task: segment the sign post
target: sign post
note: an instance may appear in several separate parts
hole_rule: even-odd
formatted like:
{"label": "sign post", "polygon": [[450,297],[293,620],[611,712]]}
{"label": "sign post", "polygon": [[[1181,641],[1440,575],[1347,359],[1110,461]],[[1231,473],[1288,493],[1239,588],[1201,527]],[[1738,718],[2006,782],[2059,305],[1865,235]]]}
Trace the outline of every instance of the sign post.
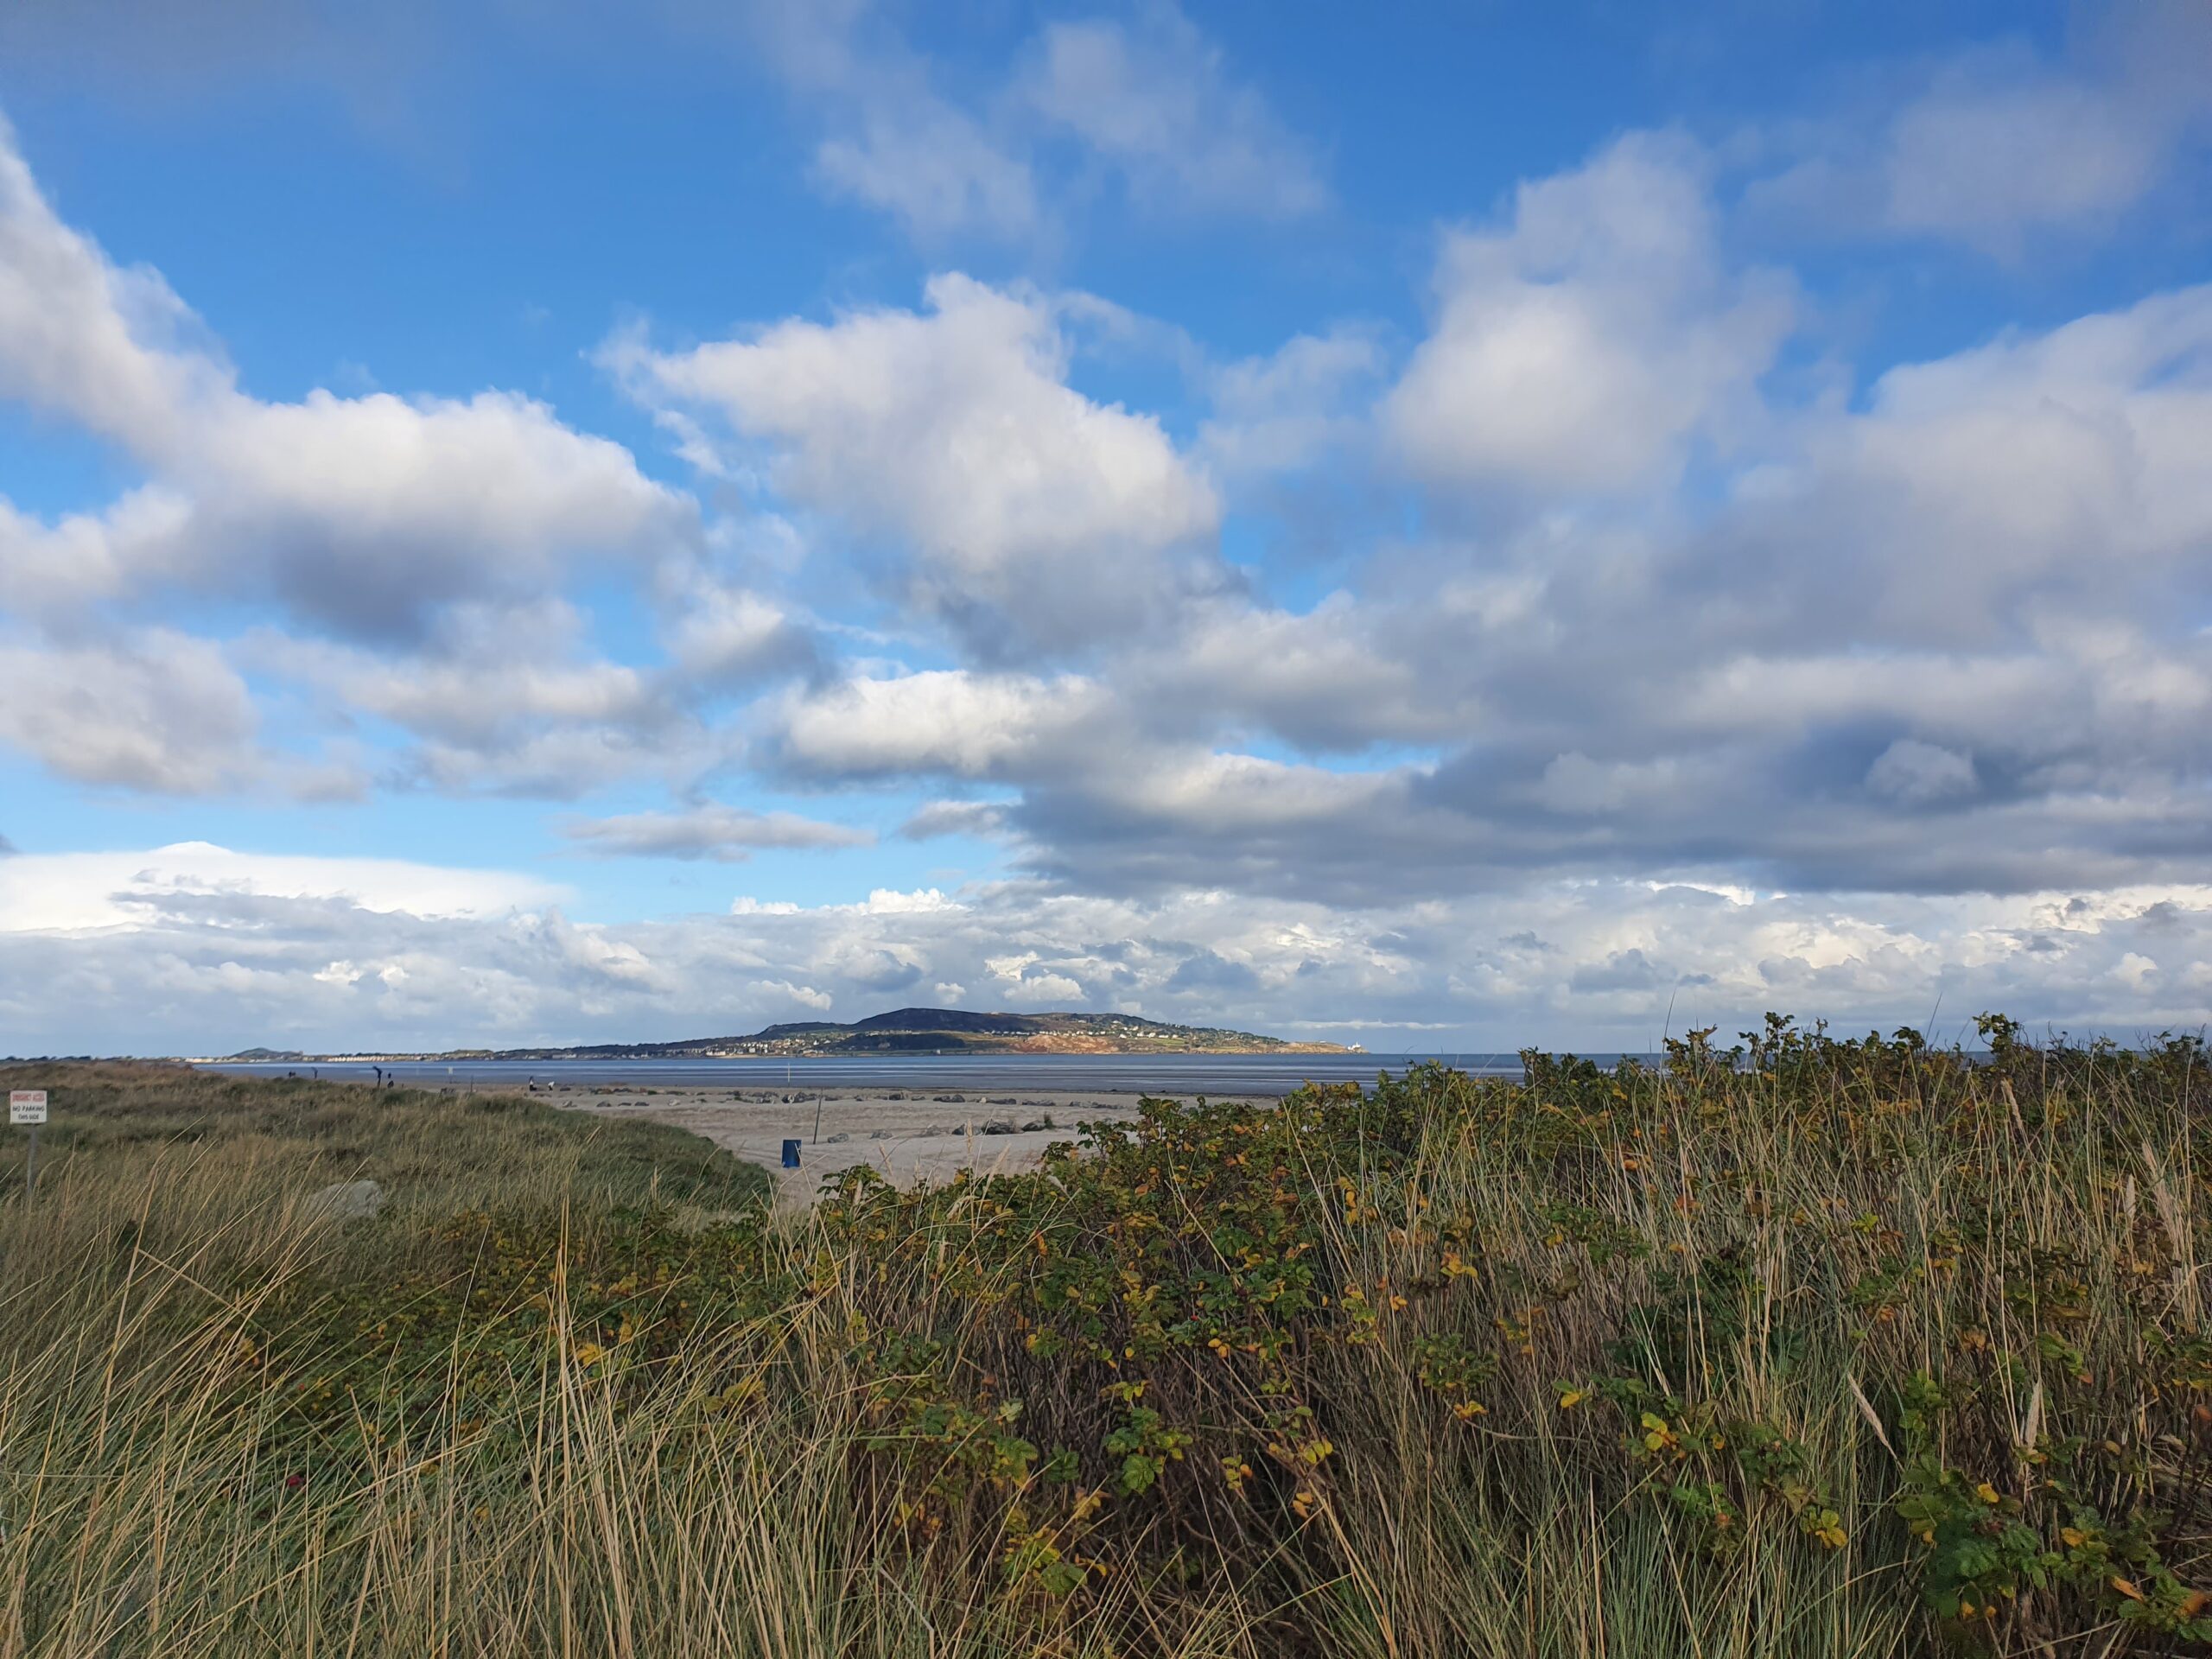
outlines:
{"label": "sign post", "polygon": [[48,1120],[48,1096],[45,1090],[18,1090],[10,1091],[10,1119],[11,1126],[29,1127],[29,1135],[27,1170],[26,1203],[35,1197],[39,1128]]}

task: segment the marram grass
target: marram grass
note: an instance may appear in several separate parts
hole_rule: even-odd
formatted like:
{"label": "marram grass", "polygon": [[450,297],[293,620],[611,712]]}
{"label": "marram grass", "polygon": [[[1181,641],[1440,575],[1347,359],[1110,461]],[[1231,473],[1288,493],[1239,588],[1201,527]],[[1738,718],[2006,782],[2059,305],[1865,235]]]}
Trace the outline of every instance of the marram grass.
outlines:
{"label": "marram grass", "polygon": [[[1695,1035],[1658,1071],[1529,1056],[1525,1082],[1479,1081],[1431,1067],[1365,1090],[1312,1090],[1274,1109],[1151,1103],[1135,1128],[1100,1129],[1039,1172],[899,1193],[855,1172],[803,1218],[768,1215],[759,1176],[677,1132],[565,1115],[534,1103],[101,1067],[15,1074],[55,1090],[57,1147],[29,1209],[14,1178],[0,1217],[0,1654],[1574,1656],[2181,1653],[2212,1643],[2212,1344],[2198,1217],[2212,1169],[2202,1046],[2029,1048],[1998,1020],[1986,1064],[1898,1038],[1842,1044],[1777,1022],[1731,1054]],[[394,1195],[382,1217],[343,1227],[304,1212],[305,1193],[365,1173]]]}

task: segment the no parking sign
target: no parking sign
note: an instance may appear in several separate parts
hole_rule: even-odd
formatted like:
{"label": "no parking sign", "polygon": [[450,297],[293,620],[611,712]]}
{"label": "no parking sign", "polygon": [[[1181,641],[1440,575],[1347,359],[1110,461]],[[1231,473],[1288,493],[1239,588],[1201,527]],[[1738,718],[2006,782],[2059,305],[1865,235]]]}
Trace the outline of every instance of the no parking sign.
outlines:
{"label": "no parking sign", "polygon": [[48,1096],[45,1090],[20,1090],[10,1091],[10,1115],[11,1126],[28,1127],[29,1134],[26,1173],[26,1202],[35,1191],[39,1128],[48,1121]]}

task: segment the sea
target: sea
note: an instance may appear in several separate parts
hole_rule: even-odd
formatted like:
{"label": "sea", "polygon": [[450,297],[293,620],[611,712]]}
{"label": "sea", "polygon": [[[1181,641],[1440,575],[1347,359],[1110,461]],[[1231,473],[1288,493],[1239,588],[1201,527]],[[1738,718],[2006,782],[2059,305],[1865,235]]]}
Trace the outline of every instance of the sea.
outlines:
{"label": "sea", "polygon": [[[564,1086],[806,1090],[858,1088],[1147,1093],[1176,1096],[1280,1096],[1310,1083],[1375,1082],[1380,1074],[1399,1075],[1415,1065],[1432,1060],[1477,1075],[1518,1077],[1522,1068],[1516,1054],[1456,1052],[1427,1053],[1091,1055],[997,1053],[895,1054],[782,1058],[397,1061],[381,1063],[384,1073],[409,1086],[526,1086],[530,1081]],[[375,1062],[202,1062],[202,1069],[239,1075],[366,1081],[376,1076]],[[1620,1056],[1595,1053],[1587,1057],[1608,1066]]]}

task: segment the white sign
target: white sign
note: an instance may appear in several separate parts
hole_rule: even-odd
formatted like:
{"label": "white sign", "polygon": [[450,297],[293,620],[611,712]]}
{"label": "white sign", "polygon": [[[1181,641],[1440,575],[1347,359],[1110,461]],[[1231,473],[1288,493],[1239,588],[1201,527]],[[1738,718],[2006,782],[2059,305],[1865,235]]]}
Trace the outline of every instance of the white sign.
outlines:
{"label": "white sign", "polygon": [[10,1096],[10,1120],[12,1126],[40,1125],[48,1121],[48,1096],[45,1090],[11,1090]]}

